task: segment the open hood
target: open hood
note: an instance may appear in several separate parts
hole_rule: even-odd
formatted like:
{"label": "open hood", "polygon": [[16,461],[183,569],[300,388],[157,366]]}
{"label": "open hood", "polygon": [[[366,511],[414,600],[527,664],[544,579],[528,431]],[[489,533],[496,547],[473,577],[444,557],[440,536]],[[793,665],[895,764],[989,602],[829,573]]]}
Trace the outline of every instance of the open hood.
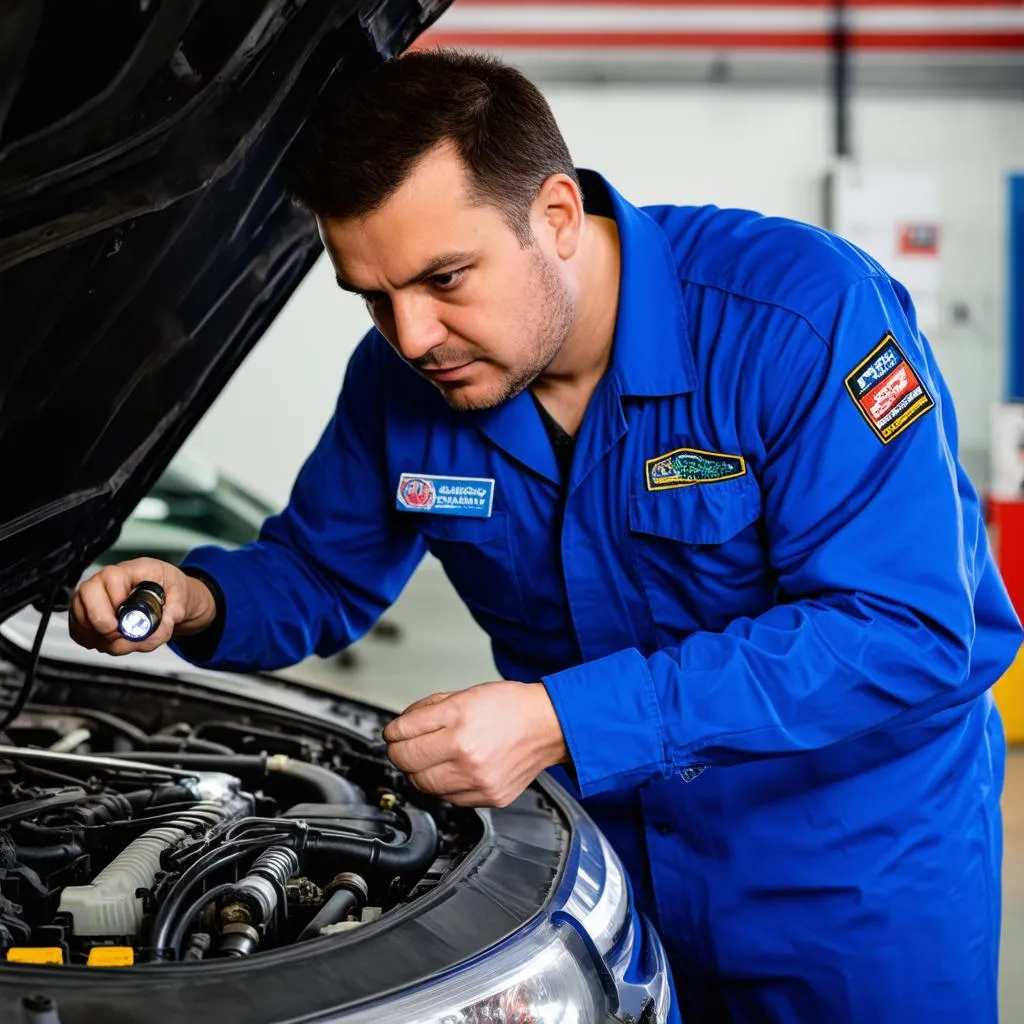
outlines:
{"label": "open hood", "polygon": [[321,250],[311,219],[285,198],[279,165],[312,100],[333,74],[357,75],[404,49],[447,7],[449,0],[269,0],[231,4],[216,0],[16,0],[0,12],[0,618],[73,579],[105,547],[285,302]]}

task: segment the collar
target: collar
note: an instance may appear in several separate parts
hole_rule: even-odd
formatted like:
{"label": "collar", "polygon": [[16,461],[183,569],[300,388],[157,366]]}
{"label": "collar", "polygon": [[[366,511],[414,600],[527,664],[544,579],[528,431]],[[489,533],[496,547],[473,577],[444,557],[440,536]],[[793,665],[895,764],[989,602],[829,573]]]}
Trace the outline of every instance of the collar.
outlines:
{"label": "collar", "polygon": [[[617,222],[622,255],[618,308],[611,361],[594,394],[578,438],[572,478],[576,483],[627,428],[621,405],[620,396],[668,396],[693,391],[696,386],[696,371],[683,311],[678,273],[665,233],[649,216],[626,201],[599,174],[581,169],[579,174],[589,212],[611,213]],[[558,487],[561,477],[552,446],[530,394],[526,391],[490,410],[471,413],[479,429],[509,455]]]}
{"label": "collar", "polygon": [[593,212],[610,207],[618,227],[621,251],[621,269],[618,308],[611,360],[607,373],[613,376],[622,395],[643,396],[665,396],[693,391],[696,386],[696,372],[682,302],[678,270],[667,239],[660,226],[645,213],[625,200],[599,173],[581,168],[578,172],[586,204]]}

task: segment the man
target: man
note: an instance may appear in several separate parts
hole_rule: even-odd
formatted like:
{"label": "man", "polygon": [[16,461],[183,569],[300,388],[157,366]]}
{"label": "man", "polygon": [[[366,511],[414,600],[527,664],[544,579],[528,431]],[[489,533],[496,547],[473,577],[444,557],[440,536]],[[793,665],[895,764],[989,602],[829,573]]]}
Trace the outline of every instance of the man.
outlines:
{"label": "man", "polygon": [[576,172],[545,101],[516,71],[482,58],[431,52],[399,59],[319,104],[295,157],[295,194],[316,216],[341,288],[363,295],[376,326],[353,355],[334,417],[299,475],[287,510],[267,522],[258,542],[234,553],[200,548],[178,569],[146,558],[107,568],[79,588],[71,628],[78,642],[119,655],[136,648],[116,636],[113,611],[135,582],[156,578],[168,591],[163,626],[142,650],[170,641],[189,659],[224,669],[272,668],[336,650],[360,637],[394,600],[426,549],[432,551],[491,640],[502,681],[418,701],[384,730],[390,757],[418,788],[463,805],[506,805],[541,771],[556,765],[623,856],[640,907],[655,919],[668,949],[686,1022],[995,1022],[1003,738],[988,690],[1014,658],[1022,633],[988,552],[977,497],[958,462],[954,409],[905,290],[866,254],[810,226],[717,208],[633,207],[596,173]]}

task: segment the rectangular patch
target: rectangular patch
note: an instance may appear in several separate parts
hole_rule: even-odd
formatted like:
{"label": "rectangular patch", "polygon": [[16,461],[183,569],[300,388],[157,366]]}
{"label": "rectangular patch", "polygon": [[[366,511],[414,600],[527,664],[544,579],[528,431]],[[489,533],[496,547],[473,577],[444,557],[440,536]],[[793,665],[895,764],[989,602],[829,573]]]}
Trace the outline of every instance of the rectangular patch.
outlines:
{"label": "rectangular patch", "polygon": [[396,508],[403,511],[487,518],[491,516],[495,482],[493,478],[467,478],[421,474],[403,473],[400,477],[396,497]]}
{"label": "rectangular patch", "polygon": [[915,372],[892,334],[888,332],[872,353],[845,378],[845,385],[859,410],[883,444],[888,444],[911,424],[934,407],[934,400]]}
{"label": "rectangular patch", "polygon": [[746,473],[746,461],[742,456],[712,452],[689,448],[680,448],[645,461],[645,473],[647,489],[653,491],[722,481],[742,476]]}

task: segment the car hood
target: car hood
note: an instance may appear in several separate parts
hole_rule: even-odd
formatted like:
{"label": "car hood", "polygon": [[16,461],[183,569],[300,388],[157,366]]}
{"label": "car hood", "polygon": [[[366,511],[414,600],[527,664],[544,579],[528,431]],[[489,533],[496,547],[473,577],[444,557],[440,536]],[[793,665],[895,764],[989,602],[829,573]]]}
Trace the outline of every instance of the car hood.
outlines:
{"label": "car hood", "polygon": [[97,0],[70,5],[27,1],[5,6],[0,24],[0,618],[70,583],[115,534],[313,263],[321,249],[311,219],[285,197],[280,164],[313,99],[332,75],[358,75],[408,46],[448,5],[449,0],[270,0],[230,5],[211,0]]}

